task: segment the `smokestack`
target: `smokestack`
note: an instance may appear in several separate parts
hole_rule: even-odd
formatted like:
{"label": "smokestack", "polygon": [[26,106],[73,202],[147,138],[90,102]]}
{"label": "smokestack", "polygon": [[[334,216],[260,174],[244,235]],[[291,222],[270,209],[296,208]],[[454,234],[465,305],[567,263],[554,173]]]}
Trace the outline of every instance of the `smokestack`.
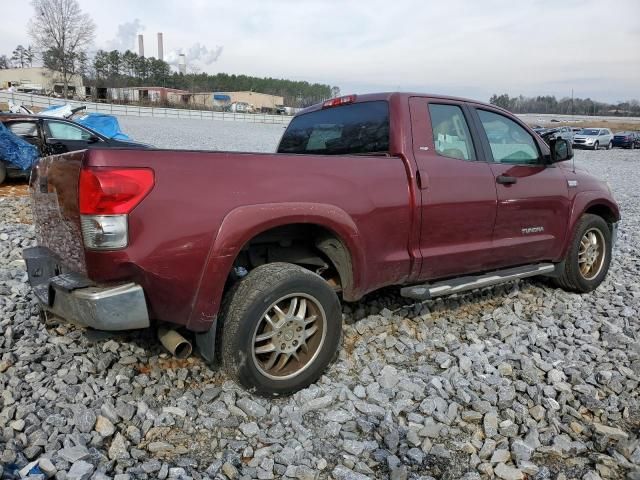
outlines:
{"label": "smokestack", "polygon": [[163,60],[163,33],[159,32],[157,35],[158,49],[158,58],[159,60]]}
{"label": "smokestack", "polygon": [[180,53],[182,54],[179,54],[178,63],[178,69],[179,73],[186,74],[186,58],[185,54]]}
{"label": "smokestack", "polygon": [[138,41],[139,55],[140,57],[144,57],[144,43],[143,36],[144,35],[140,34],[138,36]]}

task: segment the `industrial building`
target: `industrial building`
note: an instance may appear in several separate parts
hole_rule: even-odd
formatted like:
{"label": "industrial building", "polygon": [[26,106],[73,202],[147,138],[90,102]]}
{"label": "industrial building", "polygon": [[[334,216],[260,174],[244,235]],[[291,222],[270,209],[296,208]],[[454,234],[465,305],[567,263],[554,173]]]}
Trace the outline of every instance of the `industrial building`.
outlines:
{"label": "industrial building", "polygon": [[251,110],[257,112],[271,112],[283,106],[285,99],[281,96],[249,91],[241,91],[237,92],[193,93],[191,102],[193,105],[208,108],[218,108],[225,109],[234,104],[240,103],[244,103],[252,106]]}
{"label": "industrial building", "polygon": [[284,102],[283,97],[279,96],[249,91],[231,92],[210,92],[194,93],[183,90],[164,87],[150,86],[136,87],[111,88],[107,87],[86,87],[86,96],[98,101],[113,101],[119,103],[132,103],[170,105],[207,109],[212,110],[228,110],[234,105],[238,104],[247,105],[246,109],[238,109],[233,111],[274,113],[278,108],[282,107]]}
{"label": "industrial building", "polygon": [[[0,69],[0,89],[5,89],[12,88],[15,92],[46,94],[47,95],[55,94],[62,95],[64,82],[61,73],[44,67],[32,67],[28,68],[20,68]],[[75,75],[69,78],[68,91],[69,96],[75,97],[84,98],[85,90],[83,85],[82,76]]]}
{"label": "industrial building", "polygon": [[122,103],[151,103],[181,105],[188,105],[191,101],[191,93],[187,91],[183,90],[164,87],[150,86],[143,86],[139,87],[124,87],[120,88],[96,87],[87,88],[87,95],[98,101],[104,100]]}

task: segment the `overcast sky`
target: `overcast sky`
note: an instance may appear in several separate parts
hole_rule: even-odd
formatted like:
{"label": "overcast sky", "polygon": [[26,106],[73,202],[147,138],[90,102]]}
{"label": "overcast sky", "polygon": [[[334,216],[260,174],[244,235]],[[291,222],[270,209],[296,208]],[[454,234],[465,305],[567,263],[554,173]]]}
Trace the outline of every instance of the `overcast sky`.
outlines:
{"label": "overcast sky", "polygon": [[[407,90],[458,95],[487,100],[492,93],[569,96],[573,87],[575,96],[613,102],[640,97],[640,0],[445,0],[271,0],[238,0],[225,2],[202,0],[80,0],[81,8],[91,15],[97,26],[95,48],[129,48],[137,52],[136,33],[145,34],[145,52],[147,56],[157,56],[156,32],[164,32],[165,57],[173,58],[179,50],[190,56],[190,67],[211,73],[222,72],[299,79],[338,85],[343,94],[393,90]],[[33,11],[28,1],[15,1],[2,9],[0,52],[9,55],[16,45],[30,43],[25,29]]]}

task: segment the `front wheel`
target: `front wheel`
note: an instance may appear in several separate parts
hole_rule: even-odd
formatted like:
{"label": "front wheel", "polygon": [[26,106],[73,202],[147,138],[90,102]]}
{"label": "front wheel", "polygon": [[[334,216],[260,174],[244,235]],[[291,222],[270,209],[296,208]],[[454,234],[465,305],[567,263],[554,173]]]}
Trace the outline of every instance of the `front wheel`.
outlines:
{"label": "front wheel", "polygon": [[612,248],[612,235],[609,226],[601,216],[586,214],[579,220],[567,255],[564,262],[564,269],[559,277],[554,282],[564,290],[580,293],[590,292],[599,286],[606,276],[610,265]]}
{"label": "front wheel", "polygon": [[599,149],[599,143],[596,141],[593,148],[594,151]]}
{"label": "front wheel", "polygon": [[293,264],[273,263],[260,266],[253,270],[230,292],[222,311],[221,357],[224,368],[231,377],[248,389],[262,395],[280,395],[292,393],[316,381],[334,358],[340,342],[342,330],[342,317],[339,299],[329,284],[318,275]]}

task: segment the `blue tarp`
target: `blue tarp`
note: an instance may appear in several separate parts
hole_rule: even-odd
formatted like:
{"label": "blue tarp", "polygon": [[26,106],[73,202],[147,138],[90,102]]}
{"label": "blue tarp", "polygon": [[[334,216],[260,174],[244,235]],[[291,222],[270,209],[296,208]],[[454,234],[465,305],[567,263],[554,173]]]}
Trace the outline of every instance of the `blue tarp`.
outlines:
{"label": "blue tarp", "polygon": [[213,96],[214,100],[219,101],[230,101],[231,99],[232,98],[228,95],[224,94],[214,94]]}
{"label": "blue tarp", "polygon": [[130,137],[125,134],[121,131],[117,118],[115,116],[111,115],[95,113],[88,113],[77,116],[74,116],[72,120],[93,130],[109,138],[119,140],[130,140]]}
{"label": "blue tarp", "polygon": [[0,159],[3,160],[24,170],[29,170],[40,155],[37,148],[16,135],[6,128],[2,122],[0,122]]}
{"label": "blue tarp", "polygon": [[128,136],[121,131],[117,118],[112,115],[97,113],[77,113],[73,116],[73,109],[68,105],[54,105],[42,110],[38,115],[57,116],[69,119],[87,127],[111,139],[122,140],[131,140]]}

